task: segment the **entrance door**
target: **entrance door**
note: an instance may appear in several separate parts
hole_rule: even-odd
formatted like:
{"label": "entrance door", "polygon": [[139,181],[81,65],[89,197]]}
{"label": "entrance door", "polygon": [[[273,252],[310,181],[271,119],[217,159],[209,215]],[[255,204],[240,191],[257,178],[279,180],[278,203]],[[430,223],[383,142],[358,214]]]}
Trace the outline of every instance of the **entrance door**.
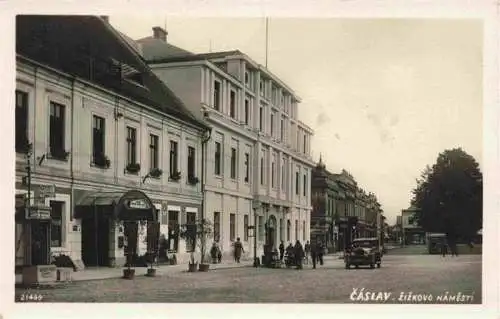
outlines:
{"label": "entrance door", "polygon": [[32,265],[46,265],[50,264],[50,249],[49,245],[50,231],[50,221],[32,220],[31,229],[31,257]]}
{"label": "entrance door", "polygon": [[98,212],[82,219],[81,233],[82,237],[82,260],[87,267],[96,266],[109,266],[110,232],[110,220]]}

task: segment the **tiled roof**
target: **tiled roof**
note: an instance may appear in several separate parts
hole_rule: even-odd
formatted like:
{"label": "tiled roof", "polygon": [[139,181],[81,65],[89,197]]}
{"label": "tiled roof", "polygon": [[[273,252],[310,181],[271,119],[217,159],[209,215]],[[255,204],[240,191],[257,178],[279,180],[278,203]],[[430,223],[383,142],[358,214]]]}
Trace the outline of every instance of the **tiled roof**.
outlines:
{"label": "tiled roof", "polygon": [[[208,125],[194,116],[177,96],[157,78],[145,62],[122,36],[105,21],[95,16],[17,15],[16,20],[16,51],[19,55],[98,85],[181,120],[202,128],[208,128]],[[123,66],[136,70],[141,77],[142,85],[138,85],[122,79]],[[117,60],[121,65],[115,65]]]}

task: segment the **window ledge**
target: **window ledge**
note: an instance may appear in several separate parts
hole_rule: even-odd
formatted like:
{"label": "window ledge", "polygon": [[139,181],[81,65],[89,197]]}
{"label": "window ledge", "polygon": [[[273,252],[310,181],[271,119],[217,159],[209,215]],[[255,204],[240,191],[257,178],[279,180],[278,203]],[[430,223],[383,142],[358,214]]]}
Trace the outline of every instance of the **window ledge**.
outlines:
{"label": "window ledge", "polygon": [[105,170],[110,169],[110,166],[102,165],[98,165],[92,162],[90,163],[90,167],[97,169]]}
{"label": "window ledge", "polygon": [[60,156],[54,156],[54,155],[49,153],[48,155],[47,153],[47,159],[52,160],[58,161],[61,162],[68,162],[68,157]]}
{"label": "window ledge", "polygon": [[225,176],[221,175],[214,174],[214,176],[217,180],[218,179],[222,180],[224,177]]}

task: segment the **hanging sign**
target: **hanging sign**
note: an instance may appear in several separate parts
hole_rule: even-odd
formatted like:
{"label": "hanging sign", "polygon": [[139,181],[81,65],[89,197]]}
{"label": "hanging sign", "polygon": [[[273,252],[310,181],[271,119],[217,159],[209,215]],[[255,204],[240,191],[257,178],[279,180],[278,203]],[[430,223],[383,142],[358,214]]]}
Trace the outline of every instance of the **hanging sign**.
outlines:
{"label": "hanging sign", "polygon": [[149,206],[148,204],[145,200],[141,199],[137,199],[135,200],[130,200],[128,203],[128,207],[132,209],[145,209],[149,208]]}

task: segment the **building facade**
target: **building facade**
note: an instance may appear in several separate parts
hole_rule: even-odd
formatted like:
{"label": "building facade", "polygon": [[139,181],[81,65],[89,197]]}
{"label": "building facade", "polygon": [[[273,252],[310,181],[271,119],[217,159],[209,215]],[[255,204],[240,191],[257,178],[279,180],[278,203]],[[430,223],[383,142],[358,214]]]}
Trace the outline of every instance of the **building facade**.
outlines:
{"label": "building facade", "polygon": [[414,219],[414,215],[417,210],[418,209],[412,206],[402,210],[401,219],[402,225],[402,229],[403,241],[405,245],[416,244],[425,244],[425,231],[418,225]]}
{"label": "building facade", "polygon": [[[338,174],[332,173],[327,170],[320,156],[320,161],[312,171],[312,179],[311,183],[312,191],[312,202],[311,233],[323,241],[330,252],[344,250],[345,246],[349,243],[352,236],[357,237],[375,237],[382,238],[383,228],[383,213],[380,205],[376,197],[373,193],[366,193],[363,189],[359,188],[357,183],[354,179],[351,174],[344,170]],[[354,216],[357,221],[355,230],[352,232],[347,228],[349,223],[348,220]]]}
{"label": "building facade", "polygon": [[253,252],[253,239],[247,235],[249,226],[256,226],[258,256],[262,253],[264,244],[277,248],[281,240],[288,242],[309,240],[310,204],[310,176],[313,165],[310,153],[312,130],[298,119],[299,97],[278,78],[265,68],[253,61],[242,52],[237,51],[201,54],[193,54],[169,44],[166,40],[166,32],[156,26],[152,37],[138,40],[140,51],[157,76],[161,79],[201,117],[205,118],[213,128],[207,151],[206,208],[205,216],[214,223],[215,238],[225,254],[230,254],[232,242],[239,237],[243,243],[246,254],[251,256]]}
{"label": "building facade", "polygon": [[[74,213],[82,203],[91,200],[97,205],[101,202],[113,203],[132,190],[149,198],[154,205],[162,231],[169,239],[169,245],[187,258],[185,243],[168,230],[200,213],[202,202],[201,184],[194,177],[201,176],[201,156],[202,138],[209,127],[194,117],[182,103],[154,74],[105,19],[89,16],[17,16],[16,130],[16,198],[29,192],[30,205],[38,201],[50,208],[50,253],[70,256],[74,263],[86,266],[122,266],[125,260],[123,244],[123,224],[117,221],[98,219],[98,210],[84,211],[80,217]],[[16,266],[32,264],[36,247],[35,233],[19,220],[16,224]],[[146,252],[145,225],[141,224],[139,231],[138,254]],[[41,191],[52,187],[51,195],[39,197]]]}

